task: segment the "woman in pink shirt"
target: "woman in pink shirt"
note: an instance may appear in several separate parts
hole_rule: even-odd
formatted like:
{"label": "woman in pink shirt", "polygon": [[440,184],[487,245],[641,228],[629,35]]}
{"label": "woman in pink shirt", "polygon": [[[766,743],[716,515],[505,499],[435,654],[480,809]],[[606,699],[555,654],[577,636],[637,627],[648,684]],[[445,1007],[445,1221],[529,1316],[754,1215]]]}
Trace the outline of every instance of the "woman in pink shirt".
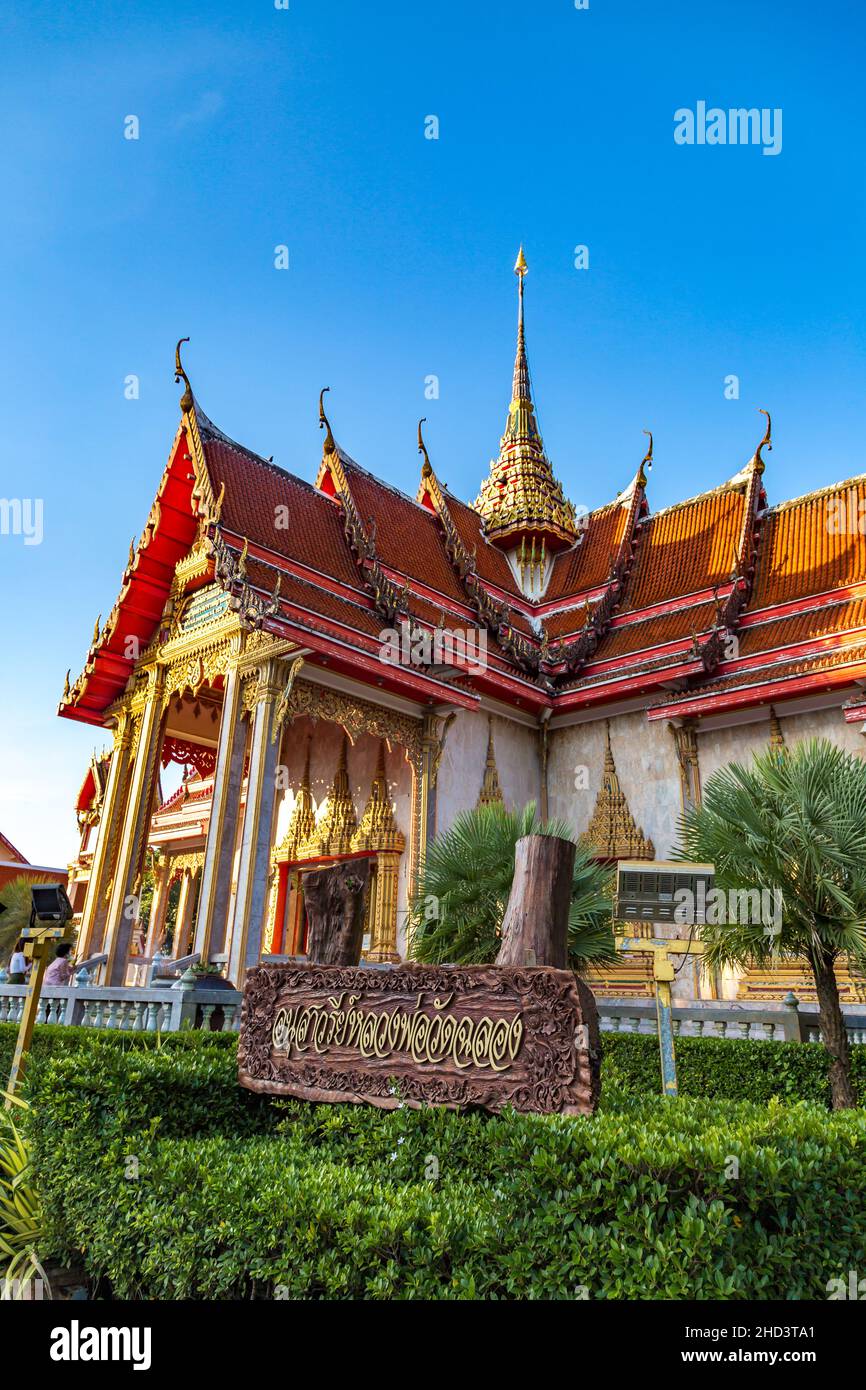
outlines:
{"label": "woman in pink shirt", "polygon": [[72,947],[67,943],[62,943],[57,948],[56,957],[47,968],[44,978],[44,985],[59,985],[64,986],[68,984],[72,975],[72,963],[69,958]]}

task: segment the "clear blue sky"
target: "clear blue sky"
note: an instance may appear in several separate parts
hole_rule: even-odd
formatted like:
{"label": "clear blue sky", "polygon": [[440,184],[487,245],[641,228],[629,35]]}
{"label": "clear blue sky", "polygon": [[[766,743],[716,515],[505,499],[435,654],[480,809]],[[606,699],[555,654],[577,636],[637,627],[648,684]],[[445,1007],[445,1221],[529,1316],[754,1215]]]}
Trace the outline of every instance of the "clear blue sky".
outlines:
{"label": "clear blue sky", "polygon": [[[98,733],[54,717],[66,667],[80,670],[96,616],[113,605],[130,538],[142,529],[179,415],[171,361],[176,338],[191,335],[186,364],[202,406],[224,430],[310,480],[318,464],[317,393],[329,384],[331,420],[340,443],[367,468],[412,492],[417,484],[416,419],[426,414],[428,447],[440,477],[470,500],[497,447],[509,396],[515,313],[513,263],[519,241],[527,247],[527,342],[545,444],[570,497],[589,507],[607,500],[633,476],[650,426],[657,441],[650,502],[656,508],[725,480],[749,457],[763,427],[756,406],[772,409],[776,444],[765,480],[774,501],[865,470],[863,15],[850,4],[738,0],[715,6],[595,0],[582,12],[569,0],[439,0],[435,5],[349,0],[273,0],[9,3],[0,21],[2,179],[0,388],[2,401],[0,496],[44,499],[44,543],[0,535],[4,627],[0,717],[0,827],[34,862],[64,862],[76,846],[71,802]],[[783,151],[674,144],[674,111],[697,105],[783,109]],[[289,246],[290,270],[273,269],[275,245]],[[590,269],[573,268],[575,245],[589,245]],[[726,375],[740,377],[740,400],[724,399]],[[124,399],[124,378],[139,375],[140,399]],[[439,141],[424,139],[425,116],[439,116]],[[127,115],[140,118],[140,139],[122,138]],[[441,398],[424,400],[424,378],[436,374]]]}

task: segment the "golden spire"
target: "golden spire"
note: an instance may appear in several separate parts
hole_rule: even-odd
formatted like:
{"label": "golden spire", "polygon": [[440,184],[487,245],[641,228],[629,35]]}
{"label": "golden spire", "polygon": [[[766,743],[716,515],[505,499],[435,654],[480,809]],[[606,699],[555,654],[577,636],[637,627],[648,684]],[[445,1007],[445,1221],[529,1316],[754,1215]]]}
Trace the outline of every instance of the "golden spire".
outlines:
{"label": "golden spire", "polygon": [[312,799],[310,779],[310,752],[312,738],[308,737],[307,741],[304,770],[301,784],[295,802],[283,846],[287,851],[287,857],[291,859],[299,857],[303,849],[314,836],[316,830],[315,813]]}
{"label": "golden spire", "polygon": [[475,509],[483,519],[488,539],[505,544],[511,540],[516,546],[524,536],[547,537],[548,549],[570,545],[578,535],[573,505],[566,500],[545,453],[535,417],[525,340],[524,311],[524,279],[528,269],[521,245],[514,271],[518,278],[518,325],[511,400],[498,458],[493,461],[475,504]]}
{"label": "golden spire", "polygon": [[628,806],[627,800],[620,786],[612,752],[610,736],[610,721],[606,720],[605,750],[602,780],[589,826],[580,839],[600,856],[609,859],[654,859],[654,845],[636,824]]}
{"label": "golden spire", "polygon": [[492,716],[488,718],[488,740],[484,774],[476,806],[496,804],[504,805],[504,798],[499,781],[495,755],[492,721]]}
{"label": "golden spire", "polygon": [[324,409],[324,394],[331,389],[327,387],[320,392],[319,409],[319,419],[320,429],[326,429],[326,435],[322,451],[326,454],[335,453],[336,447],[330,424]]}
{"label": "golden spire", "polygon": [[188,376],[182,365],[180,350],[183,343],[191,341],[188,336],[177,341],[175,356],[175,384],[183,380],[185,388],[180,401],[180,407],[183,412],[187,412],[193,408],[193,394]]}
{"label": "golden spire", "polygon": [[778,753],[785,753],[787,750],[784,734],[774,707],[771,704],[769,713],[770,715],[770,732],[769,745],[771,750]]}
{"label": "golden spire", "polygon": [[322,854],[329,855],[349,853],[352,847],[352,839],[357,827],[357,820],[348,777],[347,760],[348,738],[344,733],[338,765],[324,818],[317,827],[316,836]]}
{"label": "golden spire", "polygon": [[772,452],[771,431],[771,418],[769,412],[762,408],[758,408],[759,413],[763,413],[766,417],[767,423],[765,433],[763,438],[757,447],[753,460],[757,469],[763,474],[765,463],[761,456],[761,451],[765,447]]}
{"label": "golden spire", "polygon": [[405,847],[405,838],[397,828],[389,795],[385,766],[385,743],[381,740],[376,767],[367,804],[352,842],[353,850],[401,853]]}

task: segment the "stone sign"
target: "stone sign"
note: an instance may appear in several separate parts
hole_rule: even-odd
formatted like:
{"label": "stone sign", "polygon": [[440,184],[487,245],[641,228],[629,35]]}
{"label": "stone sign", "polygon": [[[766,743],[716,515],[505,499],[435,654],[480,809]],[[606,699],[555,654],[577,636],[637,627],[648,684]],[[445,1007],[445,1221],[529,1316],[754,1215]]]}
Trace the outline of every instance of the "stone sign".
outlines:
{"label": "stone sign", "polygon": [[250,971],[244,993],[239,1050],[239,1081],[253,1091],[331,1102],[369,1103],[380,1107],[479,1106],[495,1111],[507,1106],[526,1112],[584,1114],[593,1112],[599,1094],[600,1054],[597,1014],[593,993],[569,971],[546,967],[442,966],[411,965],[382,971],[358,967],[281,963],[261,965]]}

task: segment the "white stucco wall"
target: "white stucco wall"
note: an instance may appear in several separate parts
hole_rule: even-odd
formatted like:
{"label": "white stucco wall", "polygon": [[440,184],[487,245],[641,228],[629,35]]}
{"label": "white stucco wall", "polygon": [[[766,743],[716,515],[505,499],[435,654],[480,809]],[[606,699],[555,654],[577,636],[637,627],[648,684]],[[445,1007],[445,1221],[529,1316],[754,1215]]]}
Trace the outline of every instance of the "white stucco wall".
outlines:
{"label": "white stucco wall", "polygon": [[[447,829],[458,814],[475,807],[483,781],[488,745],[488,716],[485,712],[459,711],[448,730],[439,770],[437,789],[437,834]],[[519,810],[529,801],[538,802],[540,785],[539,755],[537,730],[494,715],[492,725],[496,763],[505,803],[509,810]]]}
{"label": "white stucco wall", "polygon": [[[680,806],[679,771],[672,737],[665,724],[650,724],[642,711],[619,716],[611,720],[611,748],[619,781],[637,825],[653,842],[657,858],[668,855],[676,837],[675,825]],[[601,784],[605,747],[605,723],[603,719],[551,731],[548,767],[548,801],[550,814],[567,820],[579,834],[586,830],[592,815]]]}

